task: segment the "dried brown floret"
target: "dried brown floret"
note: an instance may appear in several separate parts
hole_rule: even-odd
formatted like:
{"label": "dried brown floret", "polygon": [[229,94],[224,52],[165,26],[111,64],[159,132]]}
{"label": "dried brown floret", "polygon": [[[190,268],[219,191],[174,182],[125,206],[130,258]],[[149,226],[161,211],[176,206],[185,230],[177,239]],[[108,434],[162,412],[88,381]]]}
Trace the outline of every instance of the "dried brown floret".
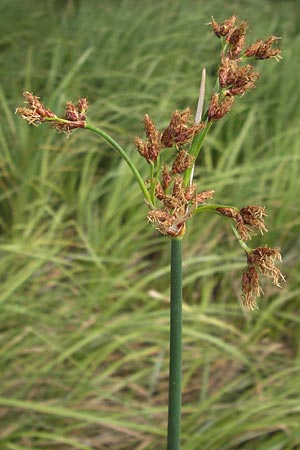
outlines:
{"label": "dried brown floret", "polygon": [[38,97],[27,91],[23,92],[23,96],[28,107],[18,107],[15,113],[19,115],[30,124],[34,125],[38,125],[43,122],[48,118],[55,118],[56,116],[54,113],[45,107]]}
{"label": "dried brown floret", "polygon": [[[18,114],[30,124],[37,125],[46,121],[51,121],[51,125],[58,131],[62,131],[68,134],[75,128],[84,128],[85,126],[86,113],[88,106],[87,100],[83,98],[79,100],[76,107],[72,102],[67,102],[65,116],[63,119],[58,117],[51,111],[45,107],[38,97],[27,91],[23,93],[26,102],[30,107],[20,107],[16,109],[16,113]],[[55,119],[57,120],[50,120]]]}
{"label": "dried brown floret", "polygon": [[263,291],[260,285],[259,276],[257,269],[259,269],[262,275],[272,279],[274,284],[279,287],[281,287],[280,282],[285,281],[285,278],[281,272],[275,264],[276,259],[277,260],[281,261],[281,256],[279,250],[276,248],[262,247],[258,247],[247,253],[247,270],[243,273],[242,282],[243,301],[245,306],[249,309],[253,310],[253,309],[257,308],[256,302],[256,298],[263,294]]}
{"label": "dried brown floret", "polygon": [[281,51],[280,49],[272,48],[273,43],[277,42],[277,41],[282,38],[274,36],[270,36],[267,40],[263,41],[264,40],[260,40],[256,42],[249,47],[248,47],[244,53],[245,57],[254,57],[259,60],[263,60],[271,58],[276,58],[274,59],[279,60],[282,58],[281,55]]}
{"label": "dried brown floret", "polygon": [[230,44],[230,48],[227,54],[232,59],[239,57],[244,47],[245,43],[246,32],[248,25],[247,21],[242,21],[239,25],[231,29],[229,33],[228,33],[226,37],[226,41]]}
{"label": "dried brown floret", "polygon": [[240,213],[243,219],[244,224],[248,226],[252,229],[256,229],[260,231],[261,234],[268,231],[265,225],[264,221],[264,217],[266,217],[267,216],[265,207],[251,205],[244,208],[240,209]]}
{"label": "dried brown floret", "polygon": [[169,186],[171,182],[172,177],[171,176],[170,172],[167,166],[165,165],[162,170],[162,186],[165,191]]}
{"label": "dried brown floret", "polygon": [[194,157],[189,154],[186,150],[182,149],[178,153],[172,164],[172,171],[174,174],[177,173],[181,173],[185,171],[188,167],[191,167],[194,161]]}
{"label": "dried brown floret", "polygon": [[146,141],[142,140],[140,137],[136,137],[134,142],[140,154],[146,159],[149,164],[155,162],[161,149],[160,140],[160,132],[156,128],[151,118],[146,114],[144,117],[144,123],[145,131],[147,139]]}
{"label": "dried brown floret", "polygon": [[258,72],[254,72],[252,66],[250,65],[239,66],[238,62],[236,60],[232,60],[227,57],[223,57],[219,69],[219,81],[220,85],[225,91],[225,95],[243,95],[246,91],[255,87],[255,83],[259,76]]}
{"label": "dried brown floret", "polygon": [[190,217],[189,215],[179,216],[171,215],[166,211],[158,210],[155,210],[148,212],[147,217],[150,222],[156,225],[157,230],[161,232],[162,234],[167,235],[172,237],[181,236],[185,233],[185,221]]}
{"label": "dried brown floret", "polygon": [[190,108],[186,108],[183,112],[176,110],[172,113],[170,122],[167,128],[163,131],[161,139],[161,145],[164,147],[169,148],[173,146],[181,146],[191,141],[196,133],[198,133],[205,125],[201,123],[197,124],[193,124],[191,118],[192,114]]}
{"label": "dried brown floret", "polygon": [[223,95],[221,98],[219,93],[213,93],[211,98],[210,101],[208,109],[208,120],[211,121],[217,120],[221,118],[227,113],[229,112],[232,106],[234,101],[234,97],[232,96],[224,97]]}
{"label": "dried brown floret", "polygon": [[262,233],[267,231],[264,221],[264,217],[266,216],[266,211],[264,207],[256,206],[248,206],[239,210],[237,208],[225,207],[218,207],[216,210],[220,213],[225,216],[233,219],[235,223],[238,232],[242,240],[245,241],[252,238],[250,233],[255,233],[256,230],[258,230]]}
{"label": "dried brown floret", "polygon": [[226,20],[220,25],[212,18],[212,21],[208,24],[212,25],[213,30],[217,37],[226,36],[233,30],[237,17],[235,16],[233,16]]}
{"label": "dried brown floret", "polygon": [[281,272],[274,263],[277,260],[281,261],[281,255],[278,248],[270,248],[266,246],[264,247],[259,247],[253,250],[247,255],[248,265],[258,267],[263,275],[267,277],[272,278],[273,282],[276,286],[281,287],[280,282],[286,281],[285,278]]}
{"label": "dried brown floret", "polygon": [[191,201],[195,196],[197,188],[197,185],[193,183],[194,184],[192,184],[186,188],[185,193],[186,194],[184,194],[187,201]]}
{"label": "dried brown floret", "polygon": [[215,191],[213,190],[205,190],[207,191],[203,191],[196,194],[196,204],[197,206],[204,203],[205,202],[210,199],[213,198],[214,194]]}
{"label": "dried brown floret", "polygon": [[259,277],[256,268],[252,266],[248,266],[246,271],[242,274],[242,283],[243,303],[246,308],[250,310],[254,310],[257,309],[256,299],[263,293],[263,291],[259,283]]}

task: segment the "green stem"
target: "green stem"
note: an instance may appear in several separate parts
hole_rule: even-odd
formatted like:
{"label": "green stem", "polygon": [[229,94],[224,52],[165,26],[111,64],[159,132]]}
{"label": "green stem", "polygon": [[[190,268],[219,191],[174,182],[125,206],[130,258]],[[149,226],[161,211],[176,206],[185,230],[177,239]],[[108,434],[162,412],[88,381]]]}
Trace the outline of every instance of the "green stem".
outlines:
{"label": "green stem", "polygon": [[101,129],[98,128],[89,123],[85,123],[85,128],[99,135],[105,140],[113,147],[117,150],[121,157],[125,160],[132,172],[136,178],[144,196],[146,200],[149,204],[153,206],[152,203],[151,197],[146,187],[143,179],[141,175],[137,169],[135,165],[131,160],[125,150],[109,135]]}
{"label": "green stem", "polygon": [[181,414],[181,388],[182,366],[182,238],[173,238],[171,241],[171,293],[170,316],[170,352],[169,375],[169,395],[168,418],[168,429],[167,450],[180,450]]}
{"label": "green stem", "polygon": [[212,122],[208,122],[202,132],[197,134],[194,138],[189,152],[194,158],[194,165],[186,170],[184,176],[185,185],[187,186],[192,183],[192,179],[193,175],[194,167],[196,163],[197,158],[201,149],[203,142],[209,130],[212,125]]}
{"label": "green stem", "polygon": [[156,181],[154,172],[155,168],[154,166],[154,162],[150,162],[150,173],[149,177],[150,183],[150,189],[149,189],[152,203],[154,206],[155,202],[155,193]]}

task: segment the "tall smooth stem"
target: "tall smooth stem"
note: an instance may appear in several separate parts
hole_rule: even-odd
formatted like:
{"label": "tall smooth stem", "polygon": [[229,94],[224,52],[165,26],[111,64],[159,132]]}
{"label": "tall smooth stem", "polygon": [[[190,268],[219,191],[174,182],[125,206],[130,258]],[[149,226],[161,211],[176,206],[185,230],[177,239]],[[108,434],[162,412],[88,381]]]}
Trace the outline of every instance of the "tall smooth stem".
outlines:
{"label": "tall smooth stem", "polygon": [[182,367],[182,238],[173,238],[171,241],[171,293],[170,316],[170,352],[169,375],[169,393],[168,416],[168,427],[167,450],[180,450],[181,420],[181,389]]}

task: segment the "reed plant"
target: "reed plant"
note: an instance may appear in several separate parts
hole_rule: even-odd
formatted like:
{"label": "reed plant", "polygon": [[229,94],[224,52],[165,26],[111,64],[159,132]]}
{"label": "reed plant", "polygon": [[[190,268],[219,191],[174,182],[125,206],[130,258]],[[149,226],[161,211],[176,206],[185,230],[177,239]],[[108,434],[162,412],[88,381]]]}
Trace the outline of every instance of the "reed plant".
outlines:
{"label": "reed plant", "polygon": [[214,213],[227,222],[246,256],[246,267],[242,275],[242,284],[241,295],[244,307],[249,310],[258,309],[257,300],[264,292],[261,281],[262,276],[270,278],[276,287],[286,280],[275,262],[282,260],[278,247],[261,246],[252,249],[248,243],[252,235],[258,233],[264,234],[267,230],[265,222],[266,207],[251,204],[241,208],[228,204],[211,203],[215,190],[200,190],[194,175],[200,151],[211,128],[230,112],[236,102],[248,94],[254,88],[259,77],[251,63],[256,60],[281,60],[280,50],[273,45],[281,38],[273,35],[264,40],[259,40],[251,44],[247,43],[248,22],[244,21],[239,22],[236,16],[232,16],[220,24],[212,19],[210,25],[215,36],[220,40],[221,50],[215,86],[205,103],[206,87],[206,72],[203,68],[197,110],[194,118],[190,107],[172,112],[168,126],[162,130],[158,129],[149,115],[145,114],[144,119],[145,138],[137,137],[133,140],[137,150],[148,166],[148,176],[145,180],[137,165],[123,146],[104,130],[87,121],[88,101],[84,96],[75,104],[68,100],[64,115],[58,115],[42,103],[39,97],[28,91],[23,94],[27,106],[18,107],[16,112],[31,125],[37,126],[43,123],[49,123],[52,128],[69,136],[76,129],[88,130],[96,134],[115,149],[128,166],[137,182],[148,209],[147,219],[161,234],[169,239],[171,248],[170,261],[170,341],[168,422],[167,441],[167,450],[180,450],[181,430],[182,340],[182,244],[186,233],[188,220],[203,213]]}

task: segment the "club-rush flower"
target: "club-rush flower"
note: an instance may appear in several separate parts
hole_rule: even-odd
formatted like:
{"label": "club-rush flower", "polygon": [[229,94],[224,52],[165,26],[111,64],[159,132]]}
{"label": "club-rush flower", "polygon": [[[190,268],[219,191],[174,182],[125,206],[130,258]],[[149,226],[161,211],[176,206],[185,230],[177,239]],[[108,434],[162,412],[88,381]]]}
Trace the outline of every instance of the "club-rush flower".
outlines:
{"label": "club-rush flower", "polygon": [[193,139],[194,135],[204,128],[205,124],[203,123],[196,124],[192,123],[192,116],[190,108],[187,108],[181,112],[176,110],[172,113],[170,122],[167,128],[163,131],[161,139],[161,143],[163,147],[171,147],[176,146],[178,147],[188,143]]}
{"label": "club-rush flower", "polygon": [[19,115],[31,125],[35,125],[36,126],[50,118],[56,118],[57,116],[51,111],[45,107],[38,97],[29,92],[25,91],[23,94],[25,101],[26,107],[18,107],[15,113]]}
{"label": "club-rush flower", "polygon": [[264,222],[264,217],[267,215],[265,207],[250,205],[239,210],[239,209],[232,207],[217,207],[216,210],[221,214],[225,216],[234,220],[236,228],[242,240],[245,241],[251,239],[251,234],[255,234],[257,230],[262,234],[267,231],[268,231]]}
{"label": "club-rush flower", "polygon": [[281,54],[281,50],[277,48],[272,48],[273,43],[275,43],[282,38],[271,35],[266,41],[261,40],[257,41],[245,50],[244,55],[247,57],[253,57],[258,60],[263,60],[271,58],[275,58],[278,62],[281,58],[282,60]]}
{"label": "club-rush flower", "polygon": [[172,167],[172,173],[177,174],[184,172],[186,169],[192,165],[194,161],[194,157],[189,154],[186,150],[182,149],[178,152],[178,153],[173,162]]}
{"label": "club-rush flower", "polygon": [[272,279],[274,285],[279,286],[285,279],[281,272],[275,264],[277,260],[282,261],[278,248],[260,247],[251,250],[246,243],[257,232],[264,234],[267,230],[265,223],[266,210],[263,206],[250,205],[240,209],[232,206],[210,205],[204,204],[214,197],[214,189],[200,190],[194,180],[195,167],[199,153],[208,132],[215,122],[221,119],[230,111],[237,99],[256,86],[259,75],[247,61],[254,60],[281,59],[281,50],[272,47],[280,38],[272,35],[265,40],[260,40],[247,47],[246,40],[248,25],[245,21],[238,22],[234,15],[220,24],[213,19],[210,23],[215,34],[219,38],[222,47],[215,88],[208,98],[208,103],[204,109],[205,89],[205,75],[201,81],[200,93],[195,120],[190,107],[172,112],[167,128],[159,131],[148,114],[144,115],[145,138],[136,137],[134,142],[138,152],[148,163],[149,175],[145,180],[124,148],[104,131],[86,122],[88,103],[86,98],[80,98],[77,103],[67,102],[64,115],[60,117],[44,106],[38,97],[28,91],[24,92],[25,106],[16,108],[16,113],[32,125],[36,126],[44,122],[50,122],[52,127],[67,134],[76,128],[85,128],[97,133],[116,149],[127,163],[138,182],[148,207],[147,219],[161,234],[174,238],[182,238],[186,230],[186,222],[193,216],[201,212],[213,211],[228,218],[232,229],[247,256],[247,267],[242,276],[242,289],[244,306],[251,310],[257,307],[256,300],[263,292],[260,282],[261,275]]}
{"label": "club-rush flower", "polygon": [[253,67],[249,64],[240,66],[237,60],[233,60],[227,57],[223,57],[220,64],[218,73],[219,75],[219,82],[221,87],[224,91],[224,94],[233,96],[238,95],[244,95],[246,91],[250,89],[255,88],[255,84],[259,76],[258,72],[253,71]]}
{"label": "club-rush flower", "polygon": [[280,283],[285,281],[285,278],[278,267],[274,264],[276,260],[281,261],[281,255],[278,248],[271,248],[266,246],[264,247],[259,247],[252,250],[247,253],[247,268],[242,277],[242,288],[244,305],[249,309],[253,310],[257,308],[256,299],[263,291],[260,285],[259,278],[259,273],[273,280],[273,284],[279,287],[282,287]]}
{"label": "club-rush flower", "polygon": [[160,151],[162,147],[160,140],[161,134],[156,128],[151,118],[145,113],[144,120],[144,127],[147,139],[148,140],[144,140],[139,137],[135,137],[135,144],[140,154],[146,159],[148,163],[153,163],[156,161]]}
{"label": "club-rush flower", "polygon": [[224,55],[233,60],[238,60],[244,57],[249,58],[254,57],[255,59],[266,60],[264,59],[275,58],[278,62],[281,58],[281,49],[271,47],[275,43],[282,38],[272,35],[265,40],[259,40],[245,49],[246,32],[248,27],[247,22],[243,21],[239,24],[237,24],[237,16],[232,16],[221,24],[218,24],[214,19],[209,23],[212,27],[215,34],[218,38],[224,37],[228,46]]}
{"label": "club-rush flower", "polygon": [[61,118],[45,107],[38,97],[29,92],[25,91],[23,95],[25,102],[28,106],[24,107],[18,107],[16,110],[16,114],[20,115],[24,119],[31,125],[35,125],[36,126],[44,122],[51,122],[52,127],[59,131],[68,134],[74,129],[79,128],[85,128],[86,114],[88,107],[88,103],[86,98],[80,98],[76,106],[72,102],[68,101],[66,105],[65,115]]}
{"label": "club-rush flower", "polygon": [[225,116],[231,109],[234,102],[234,98],[233,96],[229,96],[227,97],[218,93],[213,93],[211,97],[210,102],[208,108],[208,114],[207,112],[208,120],[209,122],[218,120]]}
{"label": "club-rush flower", "polygon": [[226,19],[220,26],[212,17],[212,21],[207,24],[212,25],[213,30],[217,37],[222,37],[226,36],[230,33],[231,33],[234,28],[237,18],[237,17],[233,15],[228,19]]}

